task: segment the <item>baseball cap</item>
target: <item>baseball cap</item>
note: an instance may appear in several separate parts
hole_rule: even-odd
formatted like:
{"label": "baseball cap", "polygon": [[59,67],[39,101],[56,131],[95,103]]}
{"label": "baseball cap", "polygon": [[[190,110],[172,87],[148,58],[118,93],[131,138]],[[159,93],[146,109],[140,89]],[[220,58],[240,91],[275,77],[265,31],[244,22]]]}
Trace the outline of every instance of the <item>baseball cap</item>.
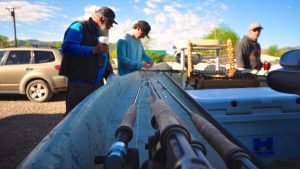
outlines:
{"label": "baseball cap", "polygon": [[257,28],[262,29],[263,29],[263,28],[260,23],[256,22],[255,22],[251,24],[250,25],[248,28],[248,30],[252,30]]}
{"label": "baseball cap", "polygon": [[117,24],[118,24],[115,20],[115,13],[110,8],[106,7],[103,7],[99,9],[94,12],[99,13],[100,13],[107,19],[111,22]]}
{"label": "baseball cap", "polygon": [[144,34],[149,38],[149,36],[148,35],[151,29],[151,28],[148,22],[141,20],[139,21],[138,22],[139,27],[143,30]]}

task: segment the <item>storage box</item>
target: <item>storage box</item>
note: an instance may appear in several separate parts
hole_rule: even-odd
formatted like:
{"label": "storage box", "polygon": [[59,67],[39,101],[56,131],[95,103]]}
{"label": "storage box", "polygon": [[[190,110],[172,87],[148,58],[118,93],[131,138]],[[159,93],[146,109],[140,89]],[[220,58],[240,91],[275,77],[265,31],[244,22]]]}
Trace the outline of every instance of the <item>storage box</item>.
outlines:
{"label": "storage box", "polygon": [[259,157],[273,168],[300,168],[300,113],[300,96],[289,94],[279,93],[267,87],[263,87],[259,88],[242,88],[220,89],[192,90],[187,90],[187,93],[193,97],[197,102],[205,107],[215,119],[219,121],[221,124]]}

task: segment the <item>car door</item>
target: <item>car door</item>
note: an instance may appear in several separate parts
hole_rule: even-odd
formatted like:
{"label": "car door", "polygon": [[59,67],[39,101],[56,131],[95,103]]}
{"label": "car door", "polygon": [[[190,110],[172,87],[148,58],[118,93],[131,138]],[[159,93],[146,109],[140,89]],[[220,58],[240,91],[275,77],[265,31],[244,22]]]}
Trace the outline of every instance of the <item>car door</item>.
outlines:
{"label": "car door", "polygon": [[18,92],[21,79],[30,69],[31,51],[23,51],[20,50],[16,51],[9,51],[8,56],[4,59],[3,63],[0,68],[0,87],[2,91],[6,91],[11,93],[15,93]]}

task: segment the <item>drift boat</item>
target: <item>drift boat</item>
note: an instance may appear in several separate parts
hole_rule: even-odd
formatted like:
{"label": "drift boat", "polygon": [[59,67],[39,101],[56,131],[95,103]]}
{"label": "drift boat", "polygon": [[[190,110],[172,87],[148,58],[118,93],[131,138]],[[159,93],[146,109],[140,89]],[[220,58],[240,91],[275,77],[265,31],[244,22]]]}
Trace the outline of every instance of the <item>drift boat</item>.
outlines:
{"label": "drift boat", "polygon": [[[204,166],[200,168],[300,168],[300,158],[299,145],[300,132],[297,126],[300,121],[300,113],[299,96],[292,94],[287,94],[275,91],[268,87],[258,88],[213,89],[193,90],[185,90],[177,83],[181,75],[174,73],[170,74],[150,71],[148,73],[142,72],[136,72],[123,76],[111,76],[106,85],[98,89],[84,100],[47,135],[24,160],[18,167],[31,169],[40,168],[104,168],[117,167],[126,168],[127,164],[133,164],[134,168],[147,167],[150,159],[158,163],[151,163],[153,168],[173,168],[180,166],[187,169],[190,164]],[[133,104],[135,108],[135,121],[124,124],[124,120],[128,111]],[[173,117],[160,123],[159,117],[167,114]],[[201,120],[201,124],[194,125],[193,116]],[[193,139],[200,143],[198,149],[192,146]],[[159,69],[166,68],[166,64],[155,67]],[[280,84],[272,88],[283,88]],[[164,124],[173,123],[163,129]],[[129,153],[136,158],[128,158]],[[206,131],[205,127],[209,128],[210,133]],[[153,101],[154,94],[157,101]],[[287,72],[283,70],[278,73]]]}

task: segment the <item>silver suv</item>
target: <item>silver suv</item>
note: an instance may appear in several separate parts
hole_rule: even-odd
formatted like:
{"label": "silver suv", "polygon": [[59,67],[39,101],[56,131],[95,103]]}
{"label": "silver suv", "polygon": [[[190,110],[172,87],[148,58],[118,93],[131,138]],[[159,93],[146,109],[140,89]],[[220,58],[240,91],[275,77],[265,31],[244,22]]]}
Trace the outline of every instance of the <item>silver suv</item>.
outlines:
{"label": "silver suv", "polygon": [[62,56],[58,49],[50,48],[39,48],[28,47],[24,48],[8,48],[0,49],[0,93],[15,93],[26,94],[29,100],[37,102],[43,102],[47,101],[51,98],[54,93],[61,91],[65,91],[67,87],[67,79],[63,76],[59,76],[58,74],[60,67]]}

